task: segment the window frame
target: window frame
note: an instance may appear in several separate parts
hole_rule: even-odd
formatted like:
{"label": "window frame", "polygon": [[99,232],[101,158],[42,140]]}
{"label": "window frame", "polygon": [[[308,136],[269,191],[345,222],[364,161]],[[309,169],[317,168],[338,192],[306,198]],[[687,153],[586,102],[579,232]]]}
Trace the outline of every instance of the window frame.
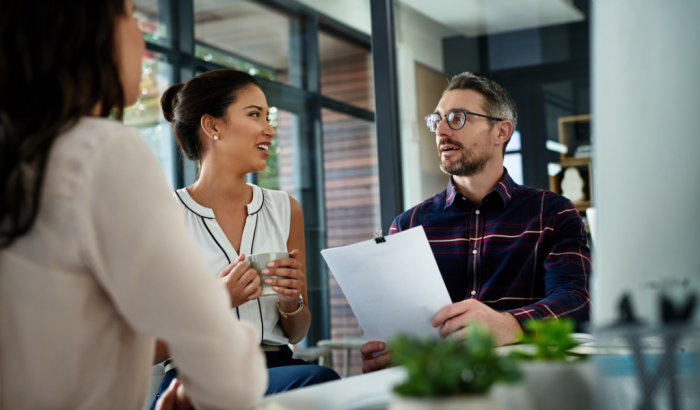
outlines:
{"label": "window frame", "polygon": [[[307,286],[309,294],[309,304],[313,319],[304,344],[313,346],[320,340],[330,338],[330,300],[327,268],[319,252],[326,247],[326,227],[323,158],[323,139],[321,123],[321,109],[325,108],[354,117],[374,122],[376,117],[373,112],[322,95],[320,91],[320,59],[318,47],[318,34],[320,30],[370,51],[372,42],[369,36],[293,0],[247,0],[285,15],[291,20],[294,31],[290,33],[290,72],[294,69],[298,76],[288,85],[256,76],[270,105],[297,115],[299,119],[293,142],[295,157],[294,177],[295,197],[301,204],[304,214],[307,262]],[[199,43],[194,36],[194,0],[159,0],[158,20],[169,28],[169,40],[160,43],[146,42],[146,49],[161,54],[172,67],[173,73],[172,78],[173,84],[186,81],[199,72],[228,68],[195,56],[195,46]],[[186,187],[194,182],[197,165],[183,158],[173,140],[173,180],[175,189]],[[246,177],[249,182],[256,182],[256,174]],[[224,53],[245,61],[247,59],[228,53]]]}

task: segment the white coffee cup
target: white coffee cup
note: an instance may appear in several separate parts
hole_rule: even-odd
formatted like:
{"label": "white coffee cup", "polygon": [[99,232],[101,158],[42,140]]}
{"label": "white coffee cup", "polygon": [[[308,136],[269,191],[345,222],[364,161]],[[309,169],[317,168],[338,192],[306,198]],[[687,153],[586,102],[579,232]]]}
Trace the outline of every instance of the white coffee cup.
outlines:
{"label": "white coffee cup", "polygon": [[270,262],[281,259],[288,258],[289,254],[285,252],[272,252],[268,253],[260,253],[246,256],[245,261],[249,264],[251,268],[255,270],[260,278],[260,282],[262,289],[261,296],[275,295],[279,294],[273,290],[273,285],[268,285],[265,283],[265,279],[286,279],[286,277],[274,276],[267,276],[262,274],[262,271],[267,268]]}

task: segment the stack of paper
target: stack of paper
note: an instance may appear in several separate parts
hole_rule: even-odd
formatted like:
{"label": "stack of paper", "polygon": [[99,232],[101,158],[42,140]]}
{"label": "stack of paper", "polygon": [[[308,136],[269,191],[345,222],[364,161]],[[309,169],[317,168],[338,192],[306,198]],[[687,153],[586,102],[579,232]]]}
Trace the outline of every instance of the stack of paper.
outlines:
{"label": "stack of paper", "polygon": [[438,329],[431,327],[432,317],[442,308],[452,303],[422,226],[385,237],[386,243],[377,243],[373,240],[362,242],[348,246],[323,250],[322,254],[344,293],[368,340],[388,342],[398,333],[420,336],[426,334],[439,338]]}

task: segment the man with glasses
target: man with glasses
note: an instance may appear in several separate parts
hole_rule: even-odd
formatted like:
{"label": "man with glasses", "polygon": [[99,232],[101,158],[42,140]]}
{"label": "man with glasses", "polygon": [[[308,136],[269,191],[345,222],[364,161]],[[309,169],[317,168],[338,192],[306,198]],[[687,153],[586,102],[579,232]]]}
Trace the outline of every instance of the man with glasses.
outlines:
{"label": "man with glasses", "polygon": [[[453,303],[439,311],[432,320],[432,325],[440,328],[440,337],[463,338],[469,323],[478,322],[490,329],[498,345],[513,344],[522,338],[523,323],[532,318],[557,320],[567,316],[580,325],[589,320],[589,297],[588,288],[591,272],[591,257],[581,216],[569,200],[551,192],[515,184],[503,166],[506,146],[517,124],[516,105],[510,95],[495,82],[469,73],[464,73],[453,77],[434,112],[425,117],[427,126],[435,135],[441,170],[451,176],[447,189],[398,216],[392,225],[390,235],[422,224]],[[387,347],[381,342],[370,342],[362,346],[363,372],[378,370],[389,365],[389,353],[373,356]]]}

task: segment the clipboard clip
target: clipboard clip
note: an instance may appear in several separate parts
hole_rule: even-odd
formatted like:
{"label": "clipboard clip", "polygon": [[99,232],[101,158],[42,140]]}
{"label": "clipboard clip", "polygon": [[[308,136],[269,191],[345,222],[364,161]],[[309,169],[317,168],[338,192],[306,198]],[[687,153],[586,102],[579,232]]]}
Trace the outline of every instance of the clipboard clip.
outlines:
{"label": "clipboard clip", "polygon": [[382,234],[382,229],[376,229],[374,233],[375,241],[377,244],[386,242],[386,240]]}

